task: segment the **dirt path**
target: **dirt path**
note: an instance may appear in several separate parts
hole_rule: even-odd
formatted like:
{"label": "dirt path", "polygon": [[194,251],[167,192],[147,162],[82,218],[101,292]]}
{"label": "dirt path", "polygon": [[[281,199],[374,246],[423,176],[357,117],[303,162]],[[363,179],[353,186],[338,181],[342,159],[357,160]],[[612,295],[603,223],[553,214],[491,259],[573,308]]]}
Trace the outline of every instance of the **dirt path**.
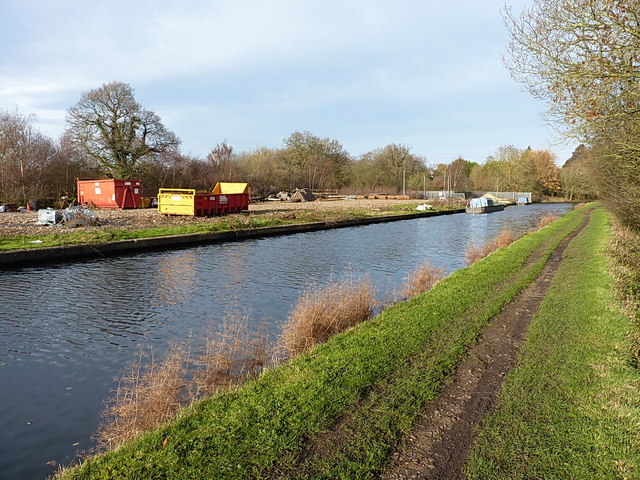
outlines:
{"label": "dirt path", "polygon": [[385,480],[430,479],[439,480],[463,478],[462,470],[474,441],[477,428],[493,407],[506,375],[515,365],[518,351],[522,343],[530,321],[537,312],[556,273],[562,260],[562,255],[568,244],[588,223],[590,217],[586,214],[582,224],[564,240],[552,255],[540,276],[503,309],[485,329],[477,343],[469,350],[467,359],[459,366],[453,379],[443,390],[438,398],[428,405],[416,424],[411,434],[392,457],[389,467],[380,477]]}

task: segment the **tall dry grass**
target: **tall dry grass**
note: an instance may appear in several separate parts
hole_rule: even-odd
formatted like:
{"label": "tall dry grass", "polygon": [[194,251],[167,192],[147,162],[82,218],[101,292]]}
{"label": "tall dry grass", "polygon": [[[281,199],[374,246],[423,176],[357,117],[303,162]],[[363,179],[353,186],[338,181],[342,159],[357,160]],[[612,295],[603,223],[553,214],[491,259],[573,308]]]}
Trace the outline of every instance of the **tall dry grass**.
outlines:
{"label": "tall dry grass", "polygon": [[537,229],[541,229],[557,220],[559,216],[552,214],[544,214],[538,221],[537,225]]}
{"label": "tall dry grass", "polygon": [[309,349],[317,344],[325,342],[332,336],[371,317],[375,301],[371,280],[367,277],[359,282],[349,280],[333,282],[322,288],[305,290],[293,309],[283,328],[282,347],[288,357],[293,357]]}
{"label": "tall dry grass", "polygon": [[191,396],[195,399],[211,395],[221,391],[229,390],[244,382],[247,378],[259,375],[269,363],[272,356],[268,343],[266,328],[262,326],[255,330],[249,329],[248,315],[237,313],[228,315],[218,330],[209,332],[206,338],[204,347],[201,354],[194,358],[195,369],[193,371]]}
{"label": "tall dry grass", "polygon": [[498,234],[495,238],[487,241],[483,244],[479,246],[471,245],[468,247],[465,253],[465,258],[468,266],[485,257],[499,248],[507,247],[518,238],[515,234],[505,227]]}
{"label": "tall dry grass", "polygon": [[126,371],[119,380],[113,397],[107,401],[102,423],[94,436],[100,450],[104,451],[112,449],[143,432],[161,425],[172,419],[185,402],[188,383],[185,378],[188,356],[186,345],[180,344],[169,349],[167,356],[159,361],[150,349],[140,348],[135,359],[130,363]]}
{"label": "tall dry grass", "polygon": [[210,329],[203,346],[197,350],[189,340],[170,348],[163,359],[158,359],[150,348],[141,348],[118,381],[117,387],[105,404],[102,422],[94,436],[99,451],[108,451],[148,430],[158,427],[174,418],[180,409],[205,396],[231,389],[244,382],[247,378],[260,374],[270,363],[272,355],[268,347],[268,338],[264,326],[252,331],[249,327],[247,314],[229,313],[218,330]]}
{"label": "tall dry grass", "polygon": [[425,292],[429,290],[439,281],[444,277],[444,269],[433,267],[427,260],[421,264],[417,266],[415,270],[407,277],[400,293],[403,296],[409,298]]}

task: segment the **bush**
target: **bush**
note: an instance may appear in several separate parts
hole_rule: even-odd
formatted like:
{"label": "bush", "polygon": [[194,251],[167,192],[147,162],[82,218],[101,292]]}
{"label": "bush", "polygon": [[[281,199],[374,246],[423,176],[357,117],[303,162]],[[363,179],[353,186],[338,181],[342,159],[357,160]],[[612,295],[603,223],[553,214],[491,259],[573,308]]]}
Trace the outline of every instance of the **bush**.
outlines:
{"label": "bush", "polygon": [[409,298],[425,292],[429,290],[439,281],[444,277],[444,269],[434,267],[428,262],[424,262],[416,267],[416,269],[405,279],[405,283],[401,292],[402,295]]}
{"label": "bush", "polygon": [[307,289],[302,295],[296,304],[283,328],[282,346],[290,358],[297,355],[320,343],[327,341],[331,336],[359,323],[369,318],[372,314],[374,302],[374,295],[371,283],[368,277],[357,283],[351,280],[333,282],[320,289]]}
{"label": "bush", "polygon": [[499,248],[506,247],[519,238],[509,230],[505,228],[499,232],[499,233],[495,238],[484,243],[483,245],[479,246],[470,245],[465,252],[465,258],[468,266],[483,258]]}

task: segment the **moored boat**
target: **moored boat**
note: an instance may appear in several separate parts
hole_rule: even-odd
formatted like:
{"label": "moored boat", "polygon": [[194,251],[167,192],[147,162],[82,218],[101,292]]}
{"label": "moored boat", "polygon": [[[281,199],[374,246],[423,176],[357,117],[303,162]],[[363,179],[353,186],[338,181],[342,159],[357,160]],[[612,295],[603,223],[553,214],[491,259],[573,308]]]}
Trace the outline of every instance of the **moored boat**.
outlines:
{"label": "moored boat", "polygon": [[505,206],[501,204],[494,203],[494,201],[490,198],[486,198],[483,197],[479,198],[475,198],[471,199],[469,204],[466,208],[466,213],[473,214],[481,214],[494,212],[504,210]]}

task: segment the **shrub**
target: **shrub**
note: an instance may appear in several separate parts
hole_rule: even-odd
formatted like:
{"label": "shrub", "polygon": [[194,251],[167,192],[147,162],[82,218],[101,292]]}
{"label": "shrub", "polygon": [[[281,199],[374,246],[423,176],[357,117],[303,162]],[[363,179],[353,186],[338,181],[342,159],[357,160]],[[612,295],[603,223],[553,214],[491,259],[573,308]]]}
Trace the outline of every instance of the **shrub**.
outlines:
{"label": "shrub", "polygon": [[374,295],[371,283],[368,277],[357,283],[351,280],[333,282],[320,289],[307,289],[302,295],[296,304],[283,328],[282,346],[290,358],[297,355],[320,343],[324,342],[334,335],[369,318],[372,313],[374,302]]}
{"label": "shrub", "polygon": [[470,245],[465,252],[465,258],[468,266],[469,265],[485,257],[499,248],[506,247],[515,241],[518,237],[505,227],[498,234],[495,238],[484,243],[483,245],[479,246]]}
{"label": "shrub", "polygon": [[185,391],[187,384],[185,377],[185,368],[186,346],[181,344],[171,348],[165,358],[161,361],[157,360],[151,350],[140,348],[136,357],[129,365],[125,373],[119,380],[114,396],[107,403],[103,415],[105,419],[94,436],[100,450],[112,449],[143,432],[161,425],[172,419],[185,401]]}
{"label": "shrub", "polygon": [[406,279],[401,294],[406,297],[412,297],[430,290],[435,284],[443,278],[445,269],[433,267],[429,262],[424,262],[418,266]]}
{"label": "shrub", "polygon": [[547,214],[543,216],[538,220],[537,228],[540,229],[544,227],[557,220],[559,216],[551,214]]}

